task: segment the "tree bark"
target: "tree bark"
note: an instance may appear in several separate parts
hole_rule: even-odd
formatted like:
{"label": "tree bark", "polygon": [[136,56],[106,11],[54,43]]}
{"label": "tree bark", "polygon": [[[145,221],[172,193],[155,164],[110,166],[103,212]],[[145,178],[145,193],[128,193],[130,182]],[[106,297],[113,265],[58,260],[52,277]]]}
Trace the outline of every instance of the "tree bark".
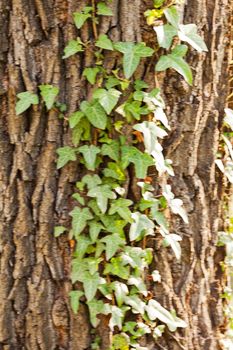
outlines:
{"label": "tree bark", "polygon": [[[1,156],[0,171],[0,240],[1,246],[0,269],[0,349],[54,350],[59,349],[79,350],[90,349],[91,336],[87,310],[84,304],[76,317],[70,310],[68,293],[71,288],[70,275],[70,261],[72,252],[67,235],[55,240],[52,230],[56,224],[69,225],[69,214],[73,204],[70,197],[76,181],[80,179],[81,164],[75,163],[69,164],[60,171],[56,170],[56,149],[71,142],[67,122],[58,118],[58,112],[53,109],[48,113],[43,106],[34,106],[22,116],[15,115],[16,94],[25,90],[36,91],[39,84],[52,84],[60,88],[59,100],[68,106],[68,115],[78,109],[80,101],[91,93],[82,73],[83,69],[94,64],[93,50],[87,50],[85,54],[73,56],[66,60],[62,60],[63,50],[67,41],[77,37],[78,33],[73,23],[72,13],[83,8],[87,1],[63,0],[0,0],[0,152]],[[222,190],[221,175],[217,175],[214,162],[219,142],[219,134],[227,92],[227,55],[230,11],[229,6],[230,0],[188,0],[184,10],[184,22],[197,24],[204,37],[210,52],[201,54],[191,51],[188,58],[194,73],[194,85],[191,89],[176,72],[158,75],[168,108],[172,131],[164,145],[168,157],[173,160],[176,175],[171,183],[176,195],[184,200],[189,215],[190,225],[185,227],[178,218],[172,220],[173,231],[182,235],[182,259],[177,263],[169,250],[160,247],[160,239],[155,243],[156,266],[161,272],[163,283],[154,291],[158,301],[168,308],[177,310],[178,316],[186,320],[188,328],[174,335],[168,332],[155,344],[151,344],[151,349],[220,350],[219,340],[224,322],[222,301],[220,297],[223,287],[223,276],[219,263],[223,258],[223,252],[216,247],[217,235],[221,223],[220,219]],[[145,23],[143,11],[151,6],[152,0],[113,0],[111,4],[114,16],[103,18],[98,27],[99,33],[106,33],[115,41],[145,41],[153,46],[155,36]],[[153,64],[150,70],[144,61],[136,72],[137,77],[143,76],[152,86],[154,79]],[[116,67],[119,57],[115,52],[105,56],[105,67],[110,70]],[[86,23],[81,32],[82,41],[93,40],[92,28]],[[107,348],[108,336],[103,336],[102,349]]]}

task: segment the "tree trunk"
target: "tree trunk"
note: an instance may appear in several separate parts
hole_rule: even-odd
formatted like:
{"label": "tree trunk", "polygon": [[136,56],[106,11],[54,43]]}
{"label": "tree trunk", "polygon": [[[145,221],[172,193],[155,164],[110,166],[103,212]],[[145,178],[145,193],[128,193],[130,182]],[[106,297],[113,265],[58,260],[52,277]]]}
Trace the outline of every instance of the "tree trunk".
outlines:
{"label": "tree trunk", "polygon": [[[0,297],[0,349],[52,350],[57,349],[81,350],[90,349],[91,336],[87,310],[84,304],[76,317],[71,311],[67,294],[71,288],[70,275],[70,261],[72,252],[68,237],[64,235],[57,239],[52,235],[55,224],[69,225],[69,213],[73,205],[70,198],[75,182],[80,179],[81,166],[77,163],[68,164],[61,172],[56,170],[56,149],[71,142],[66,121],[59,119],[57,110],[47,112],[43,106],[34,106],[22,116],[15,116],[16,93],[27,90],[36,91],[39,84],[52,84],[60,88],[60,100],[68,105],[68,115],[77,110],[81,100],[91,92],[82,74],[83,69],[92,65],[94,61],[93,51],[88,50],[85,54],[73,56],[66,60],[62,60],[64,46],[67,41],[77,37],[78,33],[73,24],[72,13],[83,8],[87,1],[65,0],[0,0],[0,115],[0,152],[1,156],[0,173],[0,240],[1,244]],[[156,299],[169,309],[176,309],[178,316],[186,320],[188,327],[175,335],[168,332],[155,344],[151,344],[151,349],[220,350],[219,339],[224,322],[222,301],[220,297],[222,290],[222,273],[219,263],[223,258],[223,254],[216,246],[218,230],[221,226],[220,218],[222,188],[220,174],[216,178],[215,160],[227,91],[227,48],[230,19],[229,0],[188,0],[184,10],[184,22],[196,23],[204,36],[210,52],[201,55],[191,51],[188,58],[194,73],[194,86],[190,89],[177,73],[169,72],[165,77],[162,73],[158,76],[168,108],[172,131],[164,145],[168,157],[173,160],[176,175],[171,183],[176,195],[183,199],[189,215],[190,225],[185,227],[178,218],[173,220],[173,231],[182,235],[182,262],[176,262],[168,250],[156,244],[155,249],[157,267],[161,272],[163,283],[155,290]],[[113,0],[111,4],[114,14],[113,18],[103,17],[98,27],[99,33],[108,33],[113,41],[145,41],[150,45],[156,38],[146,24],[143,15],[144,10],[150,8],[152,0]],[[137,72],[138,77],[146,74],[145,80],[153,82],[153,70],[142,64]],[[105,58],[105,65],[109,70],[116,67],[118,57],[116,53],[110,53]],[[81,31],[82,41],[93,40],[92,28],[86,24]],[[102,348],[108,349],[108,332],[102,335]]]}

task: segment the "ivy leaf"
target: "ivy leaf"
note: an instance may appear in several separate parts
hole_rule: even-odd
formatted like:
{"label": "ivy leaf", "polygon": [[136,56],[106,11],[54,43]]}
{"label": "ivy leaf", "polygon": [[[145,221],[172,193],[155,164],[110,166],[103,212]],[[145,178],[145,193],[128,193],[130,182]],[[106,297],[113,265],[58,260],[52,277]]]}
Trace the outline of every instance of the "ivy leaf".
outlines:
{"label": "ivy leaf", "polygon": [[132,285],[136,287],[140,293],[141,293],[146,297],[148,294],[148,292],[145,284],[142,278],[140,277],[133,276],[131,275],[128,281],[128,285]]}
{"label": "ivy leaf", "polygon": [[150,154],[155,150],[155,146],[157,142],[157,138],[165,138],[163,137],[167,136],[167,132],[161,128],[159,127],[153,122],[144,121],[143,123],[137,124],[133,126],[134,129],[143,133],[144,138],[144,142],[146,151]]}
{"label": "ivy leaf", "polygon": [[80,29],[89,17],[90,19],[91,17],[91,16],[90,12],[92,11],[92,7],[85,7],[82,12],[74,12],[73,15],[74,21],[77,28]]}
{"label": "ivy leaf", "polygon": [[88,259],[84,259],[81,261],[78,259],[74,259],[72,260],[72,264],[71,279],[73,284],[78,281],[79,281],[79,278],[88,270],[88,266],[86,260]]}
{"label": "ivy leaf", "polygon": [[80,204],[84,206],[85,205],[85,201],[83,197],[78,193],[73,193],[72,198],[73,198],[79,202]]}
{"label": "ivy leaf", "polygon": [[183,201],[180,199],[176,198],[171,190],[171,186],[170,185],[166,185],[163,189],[163,195],[166,199],[168,203],[169,206],[174,214],[176,214],[180,215],[185,223],[188,224],[188,217],[186,212],[183,206]]}
{"label": "ivy leaf", "polygon": [[21,114],[26,110],[33,104],[33,105],[37,105],[39,103],[39,99],[37,95],[28,91],[26,92],[22,92],[18,94],[17,95],[17,96],[19,99],[16,104],[16,113],[17,115]]}
{"label": "ivy leaf", "polygon": [[126,296],[124,299],[125,304],[131,306],[132,310],[133,313],[138,314],[144,315],[145,311],[146,304],[136,295],[129,295],[131,296]]}
{"label": "ivy leaf", "polygon": [[176,45],[172,50],[172,54],[179,57],[184,57],[186,54],[188,50],[188,46],[186,45]]}
{"label": "ivy leaf", "polygon": [[120,308],[114,305],[112,305],[110,306],[111,312],[111,318],[109,322],[109,327],[113,332],[116,325],[119,329],[120,330],[122,329],[122,325],[126,311],[127,311],[131,308],[128,307]]}
{"label": "ivy leaf", "polygon": [[104,144],[102,147],[101,152],[103,156],[107,156],[117,162],[119,161],[119,150],[120,152],[119,142],[117,140],[113,140],[108,144]]}
{"label": "ivy leaf", "polygon": [[113,214],[117,213],[125,220],[130,223],[132,222],[131,213],[131,212],[128,207],[132,205],[133,203],[132,201],[127,199],[122,198],[116,199],[118,200],[113,201],[109,210],[109,215],[113,215]]}
{"label": "ivy leaf", "polygon": [[206,51],[208,51],[208,49],[204,41],[197,33],[197,27],[195,24],[191,24],[181,25],[180,23],[179,28],[178,35],[180,39],[180,40],[188,42],[191,46],[199,52]]}
{"label": "ivy leaf", "polygon": [[78,237],[82,231],[83,231],[87,224],[87,221],[93,219],[93,216],[90,211],[89,208],[86,208],[82,209],[78,207],[75,207],[70,213],[70,214],[72,217],[72,228],[74,232],[75,237]]}
{"label": "ivy leaf", "polygon": [[95,170],[96,157],[100,152],[100,148],[93,145],[87,146],[89,145],[85,145],[81,147],[79,147],[79,153],[80,151],[83,155],[87,169],[93,171]]}
{"label": "ivy leaf", "polygon": [[79,236],[77,243],[77,244],[74,256],[75,255],[80,261],[82,259],[86,252],[89,245],[91,245],[92,242],[91,241],[87,236]]}
{"label": "ivy leaf", "polygon": [[106,283],[105,279],[100,277],[99,273],[97,271],[96,273],[92,275],[87,271],[79,278],[79,281],[83,283],[84,290],[87,301],[91,301],[95,296],[99,285],[104,284]]}
{"label": "ivy leaf", "polygon": [[124,221],[126,220],[120,220],[119,221],[118,216],[111,216],[105,215],[101,217],[101,220],[105,226],[107,231],[110,232],[114,233],[118,233],[120,236],[124,237],[124,227],[128,224]]}
{"label": "ivy leaf", "polygon": [[169,49],[171,45],[173,39],[176,34],[177,36],[177,29],[173,26],[169,24],[164,24],[166,25],[159,26],[155,26],[154,29],[157,35],[158,42],[160,47],[162,47],[166,49]]}
{"label": "ivy leaf", "polygon": [[146,307],[146,311],[151,321],[152,320],[153,321],[157,319],[166,324],[171,332],[175,332],[178,327],[184,328],[188,325],[181,319],[177,317],[171,313],[163,307],[155,300],[151,299]]}
{"label": "ivy leaf", "polygon": [[130,162],[134,163],[136,172],[136,177],[139,178],[145,178],[147,174],[148,167],[154,165],[154,161],[152,157],[149,155],[140,151],[136,148],[131,146],[122,146],[121,151],[122,149],[122,162],[123,168],[126,168]]}
{"label": "ivy leaf", "polygon": [[95,45],[100,48],[113,51],[114,50],[112,41],[109,39],[107,35],[103,34],[101,34],[98,39]]}
{"label": "ivy leaf", "polygon": [[58,226],[54,228],[54,235],[56,238],[60,236],[62,234],[67,230],[64,226]]}
{"label": "ivy leaf", "polygon": [[81,41],[76,40],[72,40],[70,41],[69,41],[67,46],[64,49],[64,55],[61,57],[64,59],[69,57],[79,52],[80,52],[84,51],[82,46],[80,42]]}
{"label": "ivy leaf", "polygon": [[165,9],[164,12],[166,18],[168,22],[172,24],[173,27],[178,28],[179,22],[179,17],[180,17],[178,12],[175,6],[171,6],[171,7]]}
{"label": "ivy leaf", "polygon": [[128,280],[130,273],[130,271],[129,266],[126,266],[121,257],[111,258],[111,263],[107,263],[105,266],[104,274],[108,274],[115,275],[123,279]]}
{"label": "ivy leaf", "polygon": [[90,189],[97,186],[98,184],[99,186],[102,182],[102,181],[99,176],[95,174],[96,175],[85,175],[82,179],[82,183],[86,185],[87,185],[88,189]]}
{"label": "ivy leaf", "polygon": [[75,161],[76,159],[76,151],[75,149],[68,146],[67,146],[56,149],[56,153],[58,154],[57,167],[57,169],[59,169],[63,167],[65,165],[70,161]]}
{"label": "ivy leaf", "polygon": [[129,264],[132,268],[143,271],[151,262],[151,251],[149,248],[147,249],[146,250],[139,247],[136,247],[126,246],[123,253],[122,252],[121,257],[125,264]]}
{"label": "ivy leaf", "polygon": [[135,71],[136,70],[141,58],[145,57],[149,57],[153,55],[154,51],[154,50],[146,46],[145,43],[137,43],[137,44],[130,42],[119,42],[114,44],[114,48],[118,51],[122,53],[123,53],[124,57],[123,58],[123,68],[126,79],[128,79],[132,76]]}
{"label": "ivy leaf", "polygon": [[83,76],[87,78],[88,82],[93,85],[94,85],[96,81],[96,77],[100,70],[98,67],[93,67],[95,68],[88,67],[90,68],[85,68],[83,72]]}
{"label": "ivy leaf", "polygon": [[224,110],[225,112],[225,116],[224,121],[233,131],[233,110],[229,108],[225,108]]}
{"label": "ivy leaf", "polygon": [[115,234],[109,235],[101,239],[101,242],[104,242],[106,245],[106,259],[109,260],[113,257],[120,247],[124,246],[125,244],[125,239],[121,238],[118,233],[113,233]]}
{"label": "ivy leaf", "polygon": [[156,65],[156,71],[163,71],[169,68],[171,68],[175,69],[178,73],[182,75],[189,85],[192,85],[193,78],[192,76],[192,72],[189,65],[188,64],[181,56],[177,56],[173,51],[173,53],[166,56],[161,56],[157,64]]}
{"label": "ivy leaf", "polygon": [[127,334],[123,333],[119,334],[117,334],[113,335],[112,341],[113,345],[113,348],[117,350],[129,350],[130,340],[129,336]]}
{"label": "ivy leaf", "polygon": [[171,246],[172,249],[177,259],[180,260],[181,256],[181,249],[179,241],[181,241],[182,240],[180,236],[175,234],[167,234],[166,236],[165,234],[164,242],[166,246]]}
{"label": "ivy leaf", "polygon": [[99,102],[104,109],[107,113],[108,114],[110,114],[117,103],[121,94],[121,92],[115,89],[112,88],[108,90],[104,89],[99,89],[95,90],[93,94],[93,98],[99,100]]}
{"label": "ivy leaf", "polygon": [[147,107],[143,106],[142,108],[141,106],[141,102],[139,101],[135,101],[128,103],[127,101],[124,106],[124,111],[127,118],[127,115],[132,115],[136,120],[140,120],[142,114],[143,115],[148,115],[149,111]]}
{"label": "ivy leaf", "polygon": [[69,118],[69,125],[72,130],[76,125],[78,125],[81,120],[84,116],[84,113],[80,111],[78,111],[73,113],[72,113],[70,117]]}
{"label": "ivy leaf", "polygon": [[127,285],[118,281],[116,281],[111,284],[114,291],[115,291],[115,295],[117,302],[118,306],[121,307],[123,305],[125,296],[129,294],[129,291]]}
{"label": "ivy leaf", "polygon": [[48,110],[50,110],[53,106],[56,98],[59,92],[59,90],[57,87],[47,84],[45,85],[40,85],[39,88],[41,92],[41,96],[42,96]]}
{"label": "ivy leaf", "polygon": [[105,130],[107,123],[107,116],[104,110],[98,101],[94,101],[90,103],[86,101],[83,101],[80,106],[82,111],[86,116],[92,125],[97,128]]}
{"label": "ivy leaf", "polygon": [[131,225],[129,234],[130,238],[130,241],[133,241],[138,239],[144,231],[147,234],[153,234],[153,231],[155,226],[153,222],[145,215],[138,212],[136,212],[132,214],[132,217],[134,221]]}
{"label": "ivy leaf", "polygon": [[100,185],[102,186],[98,186],[91,188],[87,194],[90,198],[91,197],[97,198],[97,202],[98,206],[103,214],[106,212],[108,203],[108,199],[114,199],[116,198],[116,194],[112,191],[109,185]]}
{"label": "ivy leaf", "polygon": [[81,291],[73,290],[74,291],[70,291],[69,296],[70,296],[71,306],[72,309],[75,314],[77,314],[79,308],[79,304],[80,298],[85,294]]}
{"label": "ivy leaf", "polygon": [[[90,125],[89,121],[86,118],[82,118],[78,124],[72,129],[72,142],[76,148],[78,146],[81,139],[87,141],[91,140],[90,139]],[[75,120],[71,121],[74,122],[75,122]],[[82,113],[81,111],[80,113]]]}
{"label": "ivy leaf", "polygon": [[101,2],[97,4],[97,15],[109,16],[113,16],[113,12],[112,11],[104,2]]}
{"label": "ivy leaf", "polygon": [[87,302],[87,303],[89,310],[90,315],[90,319],[92,326],[96,328],[98,326],[99,322],[98,318],[97,320],[97,315],[100,314],[108,314],[110,313],[109,304],[103,304],[105,303],[101,300],[94,299],[91,301]]}
{"label": "ivy leaf", "polygon": [[88,223],[89,227],[89,233],[92,243],[95,243],[98,238],[99,234],[104,228],[104,226],[100,223],[96,221],[91,221]]}
{"label": "ivy leaf", "polygon": [[109,162],[107,166],[103,171],[104,176],[106,177],[110,177],[117,180],[122,181],[126,180],[125,179],[125,174],[121,167],[117,164],[112,162]]}

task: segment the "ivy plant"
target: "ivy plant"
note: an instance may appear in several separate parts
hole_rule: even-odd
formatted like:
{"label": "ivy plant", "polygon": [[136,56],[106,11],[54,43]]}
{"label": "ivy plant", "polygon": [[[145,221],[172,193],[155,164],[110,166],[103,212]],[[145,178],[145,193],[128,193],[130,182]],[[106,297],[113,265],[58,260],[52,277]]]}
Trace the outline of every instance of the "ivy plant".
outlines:
{"label": "ivy plant", "polygon": [[[81,102],[78,110],[67,117],[72,136],[72,144],[66,145],[57,149],[57,170],[61,169],[70,163],[79,160],[82,177],[76,184],[72,197],[74,204],[70,214],[72,227],[56,226],[53,234],[57,237],[69,231],[69,237],[75,241],[71,265],[71,280],[74,288],[70,292],[71,306],[74,313],[78,313],[80,303],[85,303],[89,309],[90,323],[94,329],[99,325],[99,314],[108,315],[109,328],[112,333],[111,350],[146,349],[140,345],[140,339],[149,333],[156,339],[161,336],[166,326],[172,333],[178,328],[186,327],[185,321],[179,318],[174,311],[167,310],[156,300],[145,278],[148,274],[152,283],[160,283],[161,277],[158,271],[151,269],[155,254],[147,245],[147,237],[161,234],[165,248],[170,246],[177,260],[181,258],[180,236],[169,231],[169,223],[166,218],[169,210],[188,224],[188,217],[181,199],[175,197],[167,180],[169,176],[173,176],[172,162],[164,157],[161,140],[167,136],[170,129],[168,119],[165,113],[165,103],[158,88],[150,90],[148,84],[142,80],[135,80],[134,75],[142,59],[153,62],[157,72],[172,68],[183,76],[188,84],[192,84],[192,71],[184,58],[190,45],[199,52],[206,51],[207,47],[194,24],[182,25],[177,5],[180,1],[173,1],[169,4],[163,0],[154,0],[154,8],[148,9],[145,13],[148,25],[153,25],[158,41],[151,48],[143,42],[114,42],[105,34],[97,35],[98,16],[112,16],[113,12],[107,2],[92,2],[92,6],[86,6],[80,11],[73,14],[74,23],[78,31],[85,25],[92,21],[95,42],[92,46],[96,59],[95,65],[84,69],[83,77],[92,88],[90,98]],[[52,108],[64,108],[56,100],[59,92],[58,88],[49,84],[39,85],[40,94],[48,110]],[[16,113],[21,114],[31,106],[39,103],[39,95],[28,91],[17,95]],[[86,51],[91,43],[75,38],[68,42],[64,50],[64,59]],[[117,52],[122,59],[117,69],[107,73],[103,65],[103,50]],[[135,177],[137,189],[140,199],[133,201],[129,192],[129,173]],[[156,172],[161,195],[155,195],[153,176]],[[99,340],[94,340],[92,345],[94,349],[99,349]],[[158,59],[159,47],[166,50]],[[124,135],[125,128],[129,130],[130,138]]]}

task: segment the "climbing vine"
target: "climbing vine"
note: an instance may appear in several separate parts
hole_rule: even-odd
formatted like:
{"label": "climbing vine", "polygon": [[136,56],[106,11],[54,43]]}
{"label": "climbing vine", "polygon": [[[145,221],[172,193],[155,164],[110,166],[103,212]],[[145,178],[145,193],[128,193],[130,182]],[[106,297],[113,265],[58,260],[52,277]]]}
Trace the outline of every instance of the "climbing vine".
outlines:
{"label": "climbing vine", "polygon": [[[71,277],[74,288],[70,293],[71,305],[74,312],[78,312],[80,301],[85,302],[89,310],[90,322],[95,329],[99,323],[98,314],[109,315],[109,327],[113,334],[111,349],[147,349],[140,345],[140,338],[149,333],[156,339],[161,336],[166,325],[172,333],[179,327],[186,327],[186,323],[176,315],[175,311],[168,311],[157,302],[150,291],[152,283],[160,283],[161,277],[158,271],[149,269],[153,261],[153,249],[147,246],[147,238],[158,234],[162,234],[164,246],[170,246],[178,260],[181,256],[180,235],[170,233],[167,215],[169,210],[178,215],[188,224],[188,218],[181,200],[175,197],[167,180],[168,176],[174,176],[171,160],[165,159],[160,141],[167,136],[170,128],[165,111],[166,107],[158,87],[150,90],[146,82],[132,78],[141,60],[149,57],[155,61],[155,71],[159,72],[171,68],[181,74],[190,86],[192,82],[192,71],[185,59],[188,48],[184,41],[199,52],[207,50],[205,43],[197,33],[197,27],[193,24],[181,24],[178,7],[181,1],[154,0],[154,8],[146,11],[145,16],[148,25],[153,26],[157,39],[153,48],[149,47],[143,42],[112,42],[111,38],[104,34],[98,35],[98,16],[113,16],[111,6],[105,2],[92,3],[73,15],[74,23],[79,31],[86,22],[91,21],[95,43],[96,65],[84,69],[83,74],[89,84],[94,87],[91,98],[81,102],[80,109],[69,116],[68,120],[72,135],[72,146],[65,146],[58,149],[57,169],[64,167],[68,162],[79,160],[86,170],[84,175],[76,184],[75,192],[72,196],[76,204],[70,214],[72,221],[71,228],[60,226],[55,227],[56,238],[68,230],[70,239],[74,240],[75,246],[72,261]],[[39,86],[40,94],[48,110],[56,107],[60,112],[63,117],[67,106],[56,101],[59,91],[57,87],[47,84]],[[16,114],[21,114],[31,106],[39,103],[38,93],[28,91],[17,94]],[[122,56],[122,64],[110,74],[105,69],[103,65],[104,50],[119,52]],[[90,43],[77,38],[68,42],[64,50],[63,59],[84,52]],[[136,202],[130,198],[129,183],[131,174],[136,178],[140,199]],[[159,194],[155,196],[154,172],[160,187]],[[155,55],[161,47],[167,51],[157,61]],[[98,342],[94,341],[93,348],[98,348]]]}

